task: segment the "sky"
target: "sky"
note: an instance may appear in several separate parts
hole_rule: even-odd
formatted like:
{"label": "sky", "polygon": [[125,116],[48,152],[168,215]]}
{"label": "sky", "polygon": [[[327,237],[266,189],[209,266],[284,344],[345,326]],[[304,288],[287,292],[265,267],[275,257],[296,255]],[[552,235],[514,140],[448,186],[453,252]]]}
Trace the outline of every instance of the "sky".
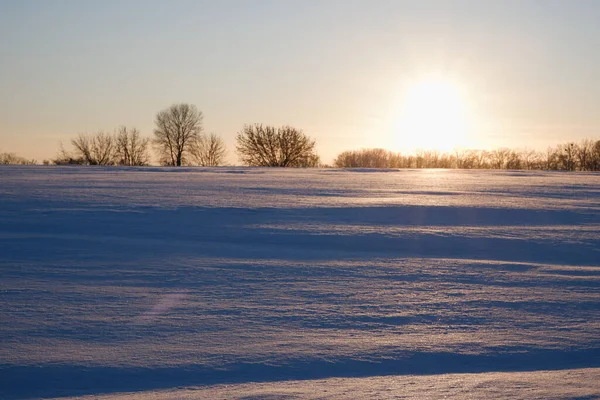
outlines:
{"label": "sky", "polygon": [[[235,134],[247,123],[294,126],[315,139],[323,162],[329,162],[343,150],[378,147],[405,152],[414,151],[414,136],[421,136],[420,146],[441,142],[443,133],[415,133],[399,122],[406,111],[407,93],[424,81],[441,80],[453,88],[468,114],[468,126],[460,142],[451,137],[445,142],[471,148],[490,149],[500,147],[544,149],[550,145],[587,138],[600,139],[600,1],[592,0],[413,0],[190,0],[157,1],[153,0],[0,0],[0,152],[15,152],[28,158],[50,159],[77,134],[111,131],[122,125],[139,128],[147,137],[153,134],[155,113],[175,103],[194,103],[204,114],[204,131],[218,133],[227,143],[230,163],[236,163]],[[444,125],[441,109],[449,104],[428,107],[426,98],[419,112]]]}

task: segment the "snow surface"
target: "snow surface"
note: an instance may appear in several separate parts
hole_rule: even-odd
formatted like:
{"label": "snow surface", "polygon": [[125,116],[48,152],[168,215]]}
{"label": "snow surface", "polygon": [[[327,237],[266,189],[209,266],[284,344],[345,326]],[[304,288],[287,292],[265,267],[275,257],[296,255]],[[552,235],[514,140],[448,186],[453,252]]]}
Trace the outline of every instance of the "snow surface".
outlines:
{"label": "snow surface", "polygon": [[503,398],[600,398],[600,174],[427,170],[378,171],[258,169],[25,167],[1,166],[0,177],[0,399],[21,399],[135,392],[160,398],[283,398],[287,397],[336,398],[393,398],[397,396]]}
{"label": "snow surface", "polygon": [[395,399],[468,399],[472,400],[493,399],[570,399],[589,400],[599,398],[598,379],[600,369],[573,369],[561,371],[536,371],[532,372],[456,374],[383,376],[363,378],[333,378],[318,380],[286,381],[259,383],[248,383],[194,387],[148,392],[94,396],[70,397],[69,400],[88,400],[92,399],[111,400],[187,400],[197,399],[226,400],[328,399],[332,398],[350,400]]}

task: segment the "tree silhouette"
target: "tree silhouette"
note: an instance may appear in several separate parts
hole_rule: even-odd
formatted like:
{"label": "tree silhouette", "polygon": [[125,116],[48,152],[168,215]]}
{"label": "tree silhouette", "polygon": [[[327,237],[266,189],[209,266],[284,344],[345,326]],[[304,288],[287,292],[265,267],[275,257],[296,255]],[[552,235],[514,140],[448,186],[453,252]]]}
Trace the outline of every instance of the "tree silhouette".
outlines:
{"label": "tree silhouette", "polygon": [[277,128],[260,124],[245,125],[236,137],[237,143],[236,150],[241,162],[246,165],[251,166],[286,167],[314,167],[319,165],[319,158],[315,150],[316,143],[308,137],[302,131],[289,126],[284,126]]}
{"label": "tree silhouette", "polygon": [[117,164],[127,166],[139,166],[148,165],[150,158],[148,150],[149,138],[144,138],[140,136],[140,132],[136,128],[130,129],[124,126],[119,128],[115,136],[115,140]]}
{"label": "tree silhouette", "polygon": [[82,159],[85,164],[92,165],[114,165],[116,152],[116,141],[113,135],[103,132],[99,132],[94,134],[80,134],[75,138],[70,141],[75,150],[76,156],[73,158]]}
{"label": "tree silhouette", "polygon": [[195,164],[202,166],[219,166],[225,164],[226,149],[225,144],[221,138],[212,132],[209,136],[201,135],[197,137],[190,150],[192,159]]}
{"label": "tree silhouette", "polygon": [[182,103],[180,104],[175,104],[157,113],[155,121],[156,127],[154,131],[154,138],[153,142],[159,154],[161,165],[180,166],[186,162],[186,158],[195,140],[197,140],[202,131],[202,123],[203,117],[202,113],[193,105]]}

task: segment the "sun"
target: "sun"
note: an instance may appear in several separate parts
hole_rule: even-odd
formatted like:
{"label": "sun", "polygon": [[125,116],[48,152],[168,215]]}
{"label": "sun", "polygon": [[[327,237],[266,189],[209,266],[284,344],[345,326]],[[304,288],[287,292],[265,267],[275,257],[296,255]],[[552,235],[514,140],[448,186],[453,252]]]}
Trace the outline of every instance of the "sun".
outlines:
{"label": "sun", "polygon": [[464,94],[459,90],[458,86],[440,79],[431,79],[417,82],[409,86],[405,92],[401,104],[396,132],[400,146],[405,149],[416,150],[430,150],[449,151],[457,147],[463,146],[467,133],[469,125],[467,108]]}

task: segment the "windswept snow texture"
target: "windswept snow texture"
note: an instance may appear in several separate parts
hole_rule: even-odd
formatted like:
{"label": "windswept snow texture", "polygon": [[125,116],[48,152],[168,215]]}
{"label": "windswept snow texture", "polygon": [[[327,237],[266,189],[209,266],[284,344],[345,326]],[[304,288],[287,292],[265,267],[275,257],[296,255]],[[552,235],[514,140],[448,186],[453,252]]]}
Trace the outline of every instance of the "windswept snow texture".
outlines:
{"label": "windswept snow texture", "polygon": [[[0,167],[0,399],[18,399],[137,392],[220,384],[353,378],[378,379],[383,376],[487,374],[484,382],[495,382],[494,373],[552,370],[553,382],[572,379],[571,368],[597,377],[600,365],[600,174],[423,170],[382,171],[302,170],[224,168],[216,169]],[[401,388],[372,397],[393,398]],[[511,389],[517,398],[527,398],[527,391]],[[490,388],[500,398],[510,396]]]}

